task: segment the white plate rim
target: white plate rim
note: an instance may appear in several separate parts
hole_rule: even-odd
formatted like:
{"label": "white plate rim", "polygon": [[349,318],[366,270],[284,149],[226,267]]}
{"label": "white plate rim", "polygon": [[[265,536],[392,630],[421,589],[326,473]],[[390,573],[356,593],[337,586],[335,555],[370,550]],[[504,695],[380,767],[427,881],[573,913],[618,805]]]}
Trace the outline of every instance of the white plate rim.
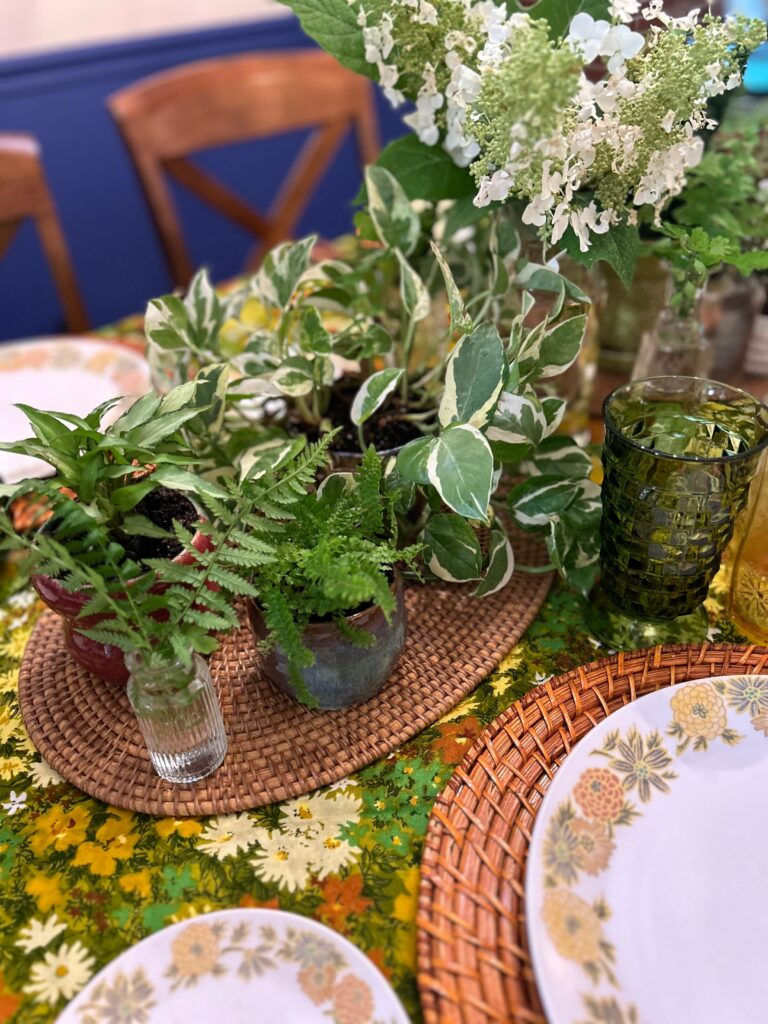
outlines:
{"label": "white plate rim", "polygon": [[134,955],[143,947],[161,943],[168,945],[174,935],[196,923],[241,917],[261,918],[264,925],[279,919],[280,924],[313,931],[342,949],[352,964],[359,965],[360,974],[369,980],[374,979],[382,989],[387,989],[393,1002],[393,1011],[401,1015],[398,1024],[410,1024],[408,1016],[396,992],[390,982],[368,956],[345,936],[317,920],[300,914],[275,908],[255,907],[230,907],[197,915],[164,927],[125,949],[89,979],[86,985],[74,996],[56,1019],[56,1024],[78,1024],[75,1015],[79,1006],[87,996],[122,960]]}
{"label": "white plate rim", "polygon": [[[643,695],[614,711],[595,725],[576,743],[557,769],[536,813],[527,854],[524,883],[526,932],[536,986],[549,1024],[572,1024],[572,1020],[565,1020],[558,1014],[548,987],[549,979],[544,973],[545,954],[542,946],[546,941],[545,926],[538,913],[533,914],[533,907],[538,906],[543,886],[542,852],[548,824],[563,798],[573,790],[579,771],[584,769],[581,757],[574,759],[572,755],[577,750],[590,752],[598,747],[600,739],[618,728],[619,732],[633,723],[633,718],[644,703],[666,703],[668,707],[672,695],[688,687],[727,682],[736,678],[743,679],[747,676],[768,683],[767,674],[746,672],[711,676],[681,681]],[[573,1013],[584,1014],[583,1008],[579,1007]],[[621,998],[621,989],[617,987],[614,993]],[[637,1010],[643,1021],[641,1006]],[[573,767],[581,762],[581,770]]]}

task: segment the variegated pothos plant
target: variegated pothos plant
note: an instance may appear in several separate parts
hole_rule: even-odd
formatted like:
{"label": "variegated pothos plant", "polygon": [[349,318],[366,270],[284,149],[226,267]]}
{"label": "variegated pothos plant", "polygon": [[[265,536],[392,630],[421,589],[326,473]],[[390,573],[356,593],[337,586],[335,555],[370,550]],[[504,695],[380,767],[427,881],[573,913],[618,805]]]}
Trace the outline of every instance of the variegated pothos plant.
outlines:
{"label": "variegated pothos plant", "polygon": [[[420,523],[428,567],[435,576],[450,582],[479,581],[477,595],[492,594],[507,583],[514,569],[513,551],[500,511],[505,503],[498,494],[504,468],[506,488],[511,474],[526,477],[511,490],[506,510],[518,526],[544,534],[554,566],[584,590],[595,572],[599,491],[589,479],[592,459],[570,439],[554,435],[565,413],[565,401],[547,393],[547,385],[577,359],[585,331],[588,296],[554,269],[523,260],[515,240],[503,246],[492,230],[487,254],[488,274],[482,290],[469,297],[454,279],[448,254],[432,241],[430,257],[419,215],[396,179],[383,167],[367,169],[365,221],[372,247],[351,264],[336,259],[311,264],[315,237],[280,245],[268,254],[260,271],[236,294],[219,299],[203,271],[196,277],[185,301],[171,296],[150,303],[146,329],[155,365],[183,376],[203,363],[228,358],[239,381],[237,415],[249,422],[229,430],[227,443],[218,447],[236,461],[280,457],[289,440],[276,429],[290,417],[315,430],[332,428],[324,414],[340,360],[353,360],[364,372],[349,415],[361,432],[396,392],[405,416],[411,416],[423,435],[405,446],[387,465],[387,486],[398,491],[400,513],[423,509]],[[255,299],[262,321],[244,330],[242,311]],[[397,287],[399,319],[395,323],[386,306]],[[426,359],[414,350],[419,330],[427,334]],[[540,296],[545,296],[547,313],[529,326]],[[491,530],[483,546],[477,527]],[[437,273],[442,292],[427,281]],[[248,442],[235,452],[230,440]]]}

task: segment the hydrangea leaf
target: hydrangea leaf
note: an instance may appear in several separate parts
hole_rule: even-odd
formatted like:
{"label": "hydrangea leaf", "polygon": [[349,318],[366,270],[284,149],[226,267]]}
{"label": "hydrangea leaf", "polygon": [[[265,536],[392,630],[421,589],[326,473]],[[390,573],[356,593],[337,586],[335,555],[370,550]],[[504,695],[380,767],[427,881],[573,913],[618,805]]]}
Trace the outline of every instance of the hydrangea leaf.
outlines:
{"label": "hydrangea leaf", "polygon": [[607,262],[615,271],[626,288],[631,287],[637,261],[643,250],[638,228],[625,224],[613,226],[606,234],[598,235],[593,233],[590,237],[590,247],[587,252],[581,252],[579,240],[570,227],[563,237],[563,244],[568,255],[581,264],[590,269],[599,261]]}
{"label": "hydrangea leaf", "polygon": [[[540,0],[535,6],[523,8],[520,4],[513,4],[516,11],[525,10],[534,18],[542,18],[546,20],[551,30],[551,37],[555,39],[567,36],[571,22],[576,15],[583,12],[590,15],[596,20],[602,19],[610,21],[610,0]],[[513,6],[508,2],[507,7]]]}
{"label": "hydrangea leaf", "polygon": [[[437,202],[448,199],[460,199],[467,196],[474,197],[476,188],[473,178],[467,169],[458,167],[444,150],[438,146],[428,146],[420,141],[414,134],[409,134],[390,143],[379,156],[375,165],[386,169],[396,177],[408,198]],[[364,193],[357,200],[364,202]]]}

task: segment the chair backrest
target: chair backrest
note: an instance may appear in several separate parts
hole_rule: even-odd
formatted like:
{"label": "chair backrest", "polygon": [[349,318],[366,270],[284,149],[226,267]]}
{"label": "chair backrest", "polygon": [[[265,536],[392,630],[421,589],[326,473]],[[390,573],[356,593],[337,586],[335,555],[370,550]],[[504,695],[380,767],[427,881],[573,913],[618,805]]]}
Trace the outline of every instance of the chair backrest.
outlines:
{"label": "chair backrest", "polygon": [[[193,63],[144,79],[111,96],[106,102],[131,154],[176,285],[186,285],[194,272],[165,174],[169,175],[222,214],[260,239],[259,253],[290,237],[313,191],[350,128],[354,128],[362,163],[374,161],[379,149],[371,88],[366,80],[339,65],[330,55],[316,49],[230,57]],[[186,159],[190,154],[222,145],[267,137],[299,129],[315,129],[308,137],[266,216],[259,213],[229,188]],[[259,261],[255,252],[251,265]]]}
{"label": "chair backrest", "polygon": [[51,271],[64,311],[66,324],[71,332],[79,332],[89,329],[88,319],[72,266],[68,248],[44,174],[38,141],[31,135],[0,132],[0,259],[4,256],[22,222],[31,218],[35,223],[43,250]]}

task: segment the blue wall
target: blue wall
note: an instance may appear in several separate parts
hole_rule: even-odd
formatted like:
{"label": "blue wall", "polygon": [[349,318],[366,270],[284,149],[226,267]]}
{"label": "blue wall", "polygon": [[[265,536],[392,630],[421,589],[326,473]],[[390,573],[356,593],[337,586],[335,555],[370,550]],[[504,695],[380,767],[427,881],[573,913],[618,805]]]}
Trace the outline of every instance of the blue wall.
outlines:
{"label": "blue wall", "polygon": [[[109,94],[147,75],[194,60],[249,51],[313,46],[292,17],[205,31],[0,62],[0,130],[32,132],[41,142],[49,182],[59,211],[92,325],[97,326],[143,309],[148,299],[171,289],[171,281],[130,162],[103,102]],[[25,225],[0,265],[0,340],[62,331],[62,315],[32,225]],[[240,145],[206,153],[198,162],[264,210],[304,138],[299,133],[260,143]],[[176,191],[183,228],[195,262],[208,265],[215,279],[225,279],[239,272],[253,239],[214,213],[186,192]],[[355,146],[349,138],[299,225],[299,235],[315,231],[328,238],[347,230],[351,225],[350,202],[359,187],[360,175]],[[382,139],[386,141],[403,133],[400,118],[380,96],[376,97]],[[311,82],[307,82],[307,96],[311,103]]]}

